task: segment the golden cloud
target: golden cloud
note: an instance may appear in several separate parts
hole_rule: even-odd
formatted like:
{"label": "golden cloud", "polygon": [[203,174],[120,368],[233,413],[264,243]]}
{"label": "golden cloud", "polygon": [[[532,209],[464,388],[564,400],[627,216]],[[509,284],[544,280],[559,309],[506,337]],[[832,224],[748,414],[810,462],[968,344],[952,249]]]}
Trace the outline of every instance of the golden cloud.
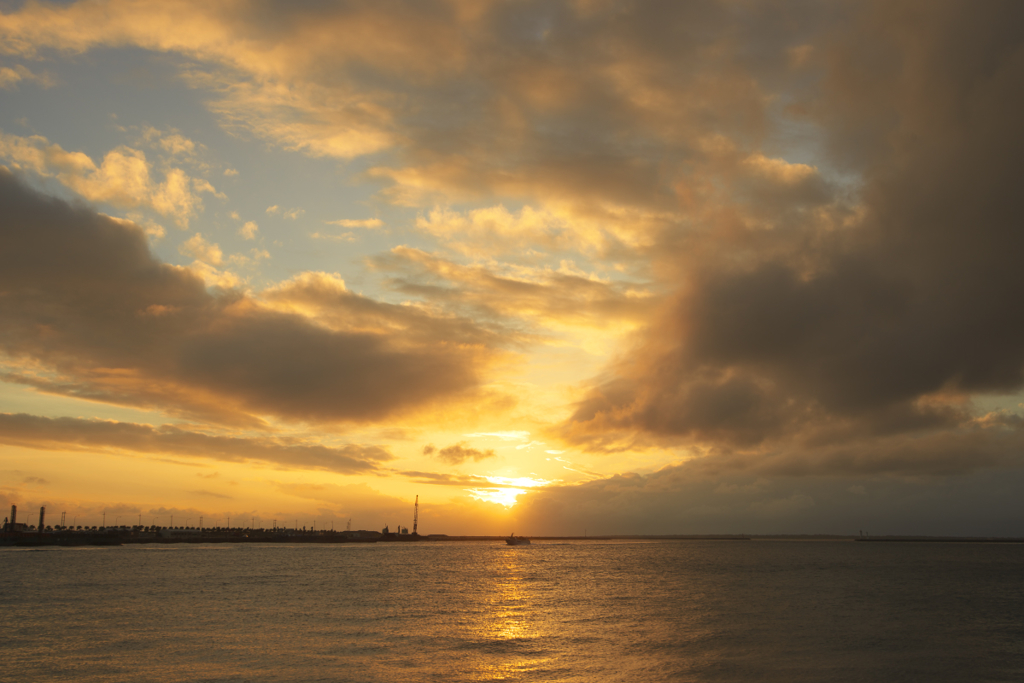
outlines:
{"label": "golden cloud", "polygon": [[259,462],[286,469],[321,470],[347,474],[372,472],[393,458],[384,448],[351,444],[340,447],[332,447],[294,437],[258,437],[209,434],[171,425],[155,427],[150,425],[75,418],[50,418],[21,414],[0,413],[0,443],[37,449],[87,452],[120,452],[157,455],[161,454],[235,462]]}
{"label": "golden cloud", "polygon": [[[69,152],[39,135],[27,137],[0,134],[0,156],[8,160],[15,169],[28,170],[45,177],[53,177],[88,200],[128,208],[146,206],[174,219],[180,227],[187,228],[190,218],[203,208],[201,200],[193,191],[193,180],[181,169],[171,168],[166,171],[164,181],[158,184],[151,177],[151,166],[143,151],[121,146],[107,153],[99,166],[82,152]],[[217,193],[207,181],[196,180],[195,190]]]}

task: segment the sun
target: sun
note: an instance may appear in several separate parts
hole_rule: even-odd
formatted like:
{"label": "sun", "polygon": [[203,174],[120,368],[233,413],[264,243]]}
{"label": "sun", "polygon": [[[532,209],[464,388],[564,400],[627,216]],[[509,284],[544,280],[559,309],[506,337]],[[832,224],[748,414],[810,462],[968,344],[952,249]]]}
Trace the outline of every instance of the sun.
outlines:
{"label": "sun", "polygon": [[493,489],[467,489],[467,492],[474,498],[478,500],[500,504],[507,508],[514,506],[517,502],[517,495],[527,492],[523,489],[511,488],[495,488]]}
{"label": "sun", "polygon": [[517,496],[526,492],[530,489],[540,488],[548,485],[553,482],[544,479],[525,477],[512,478],[495,476],[487,476],[486,479],[497,487],[492,488],[465,489],[473,498],[484,501],[498,503],[507,508],[514,506],[517,502]]}

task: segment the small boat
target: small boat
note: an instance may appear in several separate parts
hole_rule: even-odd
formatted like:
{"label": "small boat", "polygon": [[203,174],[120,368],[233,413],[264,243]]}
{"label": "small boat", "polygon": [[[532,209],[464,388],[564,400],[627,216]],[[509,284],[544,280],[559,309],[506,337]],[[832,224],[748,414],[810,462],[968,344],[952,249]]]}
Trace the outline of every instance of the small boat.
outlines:
{"label": "small boat", "polygon": [[528,545],[532,542],[528,538],[520,536],[521,537],[516,537],[513,533],[507,538],[505,540],[508,545]]}

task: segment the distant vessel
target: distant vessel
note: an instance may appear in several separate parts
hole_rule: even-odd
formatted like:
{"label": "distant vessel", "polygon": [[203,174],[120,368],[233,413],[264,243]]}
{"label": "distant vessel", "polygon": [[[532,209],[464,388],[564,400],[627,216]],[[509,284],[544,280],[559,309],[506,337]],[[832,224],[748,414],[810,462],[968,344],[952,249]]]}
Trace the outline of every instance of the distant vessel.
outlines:
{"label": "distant vessel", "polygon": [[508,545],[528,545],[532,543],[528,538],[520,536],[521,537],[516,537],[513,533],[507,538],[505,540]]}

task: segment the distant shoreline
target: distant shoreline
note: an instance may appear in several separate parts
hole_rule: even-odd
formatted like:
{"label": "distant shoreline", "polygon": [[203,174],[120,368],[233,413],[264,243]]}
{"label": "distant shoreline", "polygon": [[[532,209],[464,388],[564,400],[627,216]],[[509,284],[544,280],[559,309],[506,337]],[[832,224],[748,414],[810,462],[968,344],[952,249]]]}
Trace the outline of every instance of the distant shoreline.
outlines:
{"label": "distant shoreline", "polygon": [[[484,536],[435,534],[419,536],[409,535],[373,538],[347,537],[339,533],[313,534],[236,534],[198,533],[194,535],[162,538],[125,533],[53,534],[49,533],[39,534],[30,532],[0,536],[0,547],[54,547],[99,546],[201,544],[249,544],[253,543],[276,544],[318,544],[414,542],[418,543],[457,542],[483,542],[502,543],[506,536]],[[533,541],[542,542],[589,541],[723,541],[850,542],[925,543],[1024,543],[1024,538],[1012,537],[897,536],[793,535],[611,535],[589,536],[525,536]]]}

